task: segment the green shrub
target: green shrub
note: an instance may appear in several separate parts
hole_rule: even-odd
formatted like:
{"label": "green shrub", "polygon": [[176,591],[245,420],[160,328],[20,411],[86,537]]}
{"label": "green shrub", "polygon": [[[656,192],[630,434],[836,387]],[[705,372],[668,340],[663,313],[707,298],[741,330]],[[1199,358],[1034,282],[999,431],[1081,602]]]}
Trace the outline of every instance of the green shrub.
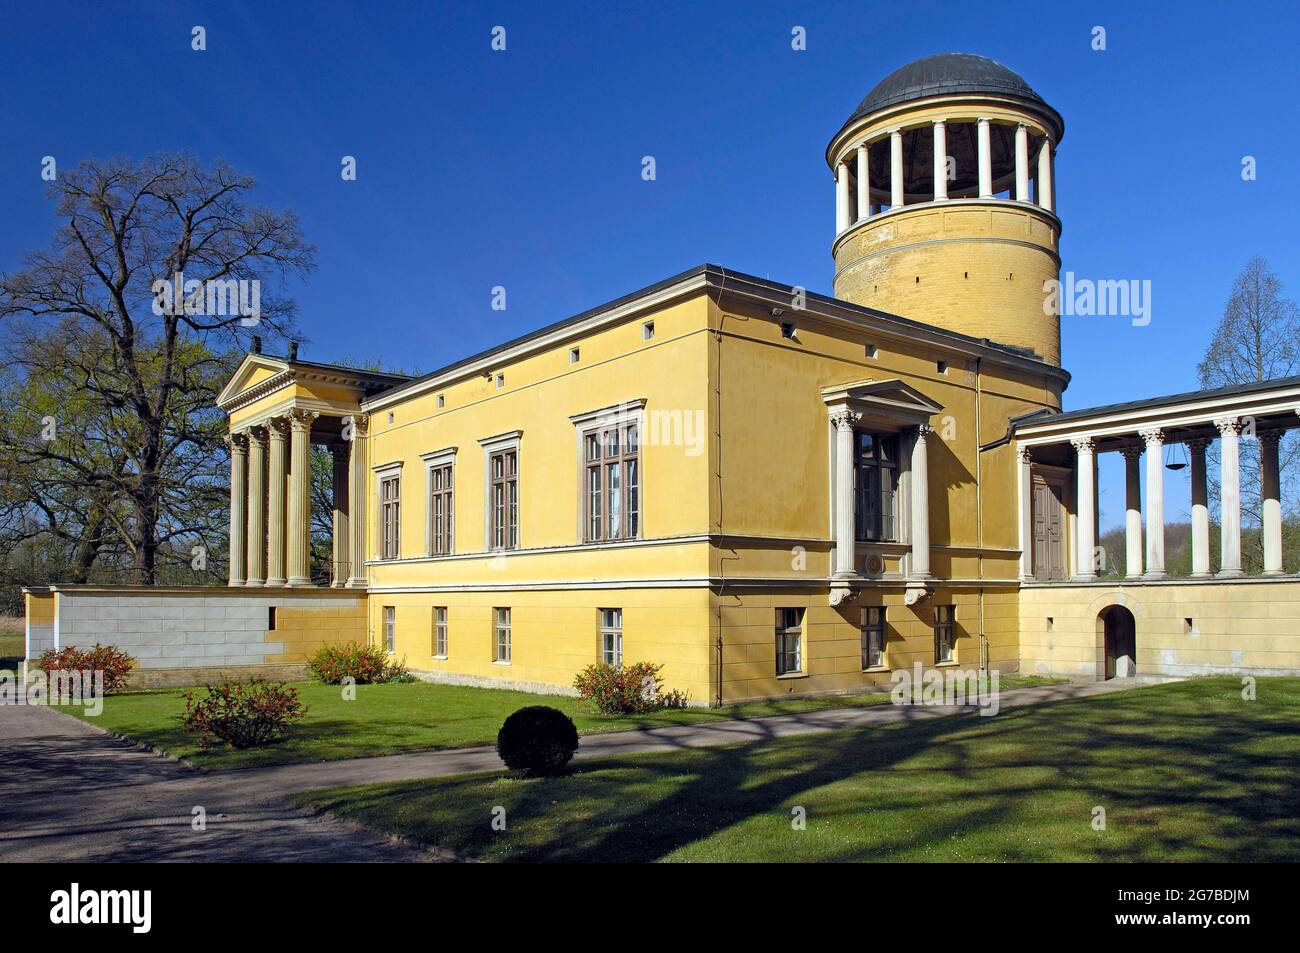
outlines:
{"label": "green shrub", "polygon": [[130,671],[138,664],[133,657],[111,645],[107,646],[96,643],[91,650],[81,650],[73,646],[57,650],[50,649],[43,652],[38,661],[37,666],[48,675],[58,672],[92,672],[99,671],[103,673],[103,687],[106,695],[125,689]]}
{"label": "green shrub", "polygon": [[678,691],[662,692],[660,675],[663,666],[648,662],[640,662],[620,667],[611,666],[602,662],[590,665],[575,677],[574,686],[583,700],[591,701],[603,714],[639,714],[666,708],[685,707],[686,695]]}
{"label": "green shrub", "polygon": [[281,738],[293,721],[304,716],[307,710],[302,704],[296,688],[282,684],[255,680],[246,684],[226,680],[218,684],[205,686],[207,696],[199,699],[192,690],[185,693],[186,707],[183,721],[187,730],[200,734],[200,745],[207,747],[217,741],[238,749],[267,745]]}
{"label": "green shrub", "polygon": [[391,659],[387,653],[377,646],[365,645],[353,642],[342,645],[323,646],[308,662],[309,669],[316,678],[328,684],[341,684],[348,676],[357,684],[371,684],[393,682],[409,682],[414,680],[403,664]]}
{"label": "green shrub", "polygon": [[511,769],[537,776],[559,774],[572,758],[579,745],[578,733],[572,720],[562,712],[547,706],[529,706],[513,712],[504,722],[497,736],[497,751],[503,762]]}

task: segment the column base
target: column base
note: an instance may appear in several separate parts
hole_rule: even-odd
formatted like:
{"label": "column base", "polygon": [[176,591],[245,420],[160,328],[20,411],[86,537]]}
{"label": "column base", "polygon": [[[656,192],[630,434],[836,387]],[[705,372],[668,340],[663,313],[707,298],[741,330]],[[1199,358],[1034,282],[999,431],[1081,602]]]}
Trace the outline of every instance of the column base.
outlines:
{"label": "column base", "polygon": [[1131,581],[1135,580],[1139,580],[1144,578],[1144,574],[1140,572],[1134,573],[1126,573],[1124,578]]}
{"label": "column base", "polygon": [[1086,582],[1095,581],[1097,577],[1095,573],[1089,573],[1085,574],[1081,573],[1071,577],[1073,581],[1080,582]]}
{"label": "column base", "polygon": [[1233,569],[1231,570],[1222,570],[1215,574],[1215,578],[1232,578],[1241,577],[1245,575],[1244,571],[1239,569]]}
{"label": "column base", "polygon": [[368,588],[368,580],[364,577],[350,577],[347,581],[346,588],[353,589],[364,589]]}
{"label": "column base", "polygon": [[267,578],[265,585],[268,587],[282,587],[287,584],[287,580],[284,578]]}
{"label": "column base", "polygon": [[245,587],[247,581],[242,577],[237,578],[233,577],[228,580],[228,587],[235,588]]}
{"label": "column base", "polygon": [[259,588],[265,585],[264,581],[260,579],[248,578],[243,585],[250,588]]}
{"label": "column base", "polygon": [[284,585],[289,588],[294,588],[313,587],[309,577],[290,577]]}
{"label": "column base", "polygon": [[1285,571],[1282,569],[1266,569],[1261,574],[1265,576],[1279,576],[1286,575]]}
{"label": "column base", "polygon": [[1189,578],[1201,579],[1212,578],[1213,574],[1207,570],[1207,571],[1192,572]]}

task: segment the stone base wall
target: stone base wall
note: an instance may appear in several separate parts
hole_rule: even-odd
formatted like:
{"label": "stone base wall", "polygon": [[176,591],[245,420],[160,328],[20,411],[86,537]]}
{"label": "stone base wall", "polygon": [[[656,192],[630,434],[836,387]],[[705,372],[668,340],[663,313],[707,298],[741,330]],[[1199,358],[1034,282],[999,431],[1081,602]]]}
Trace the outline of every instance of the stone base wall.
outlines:
{"label": "stone base wall", "polygon": [[1103,612],[1113,605],[1125,606],[1134,616],[1136,651],[1136,676],[1144,679],[1226,674],[1300,675],[1300,578],[1251,579],[1217,582],[1174,580],[1143,582],[1029,585],[1019,593],[1021,672],[1092,678],[1104,677],[1105,658]]}
{"label": "stone base wall", "polygon": [[[251,667],[301,665],[322,645],[367,641],[366,592],[357,590],[312,588],[290,589],[203,587],[56,587],[28,592],[29,619],[51,619],[50,632],[40,642],[41,648],[89,647],[97,643],[114,645],[138,660],[138,676],[147,682],[149,671],[191,670],[190,685],[205,672],[236,671]],[[28,658],[36,658],[32,628],[29,621]]]}

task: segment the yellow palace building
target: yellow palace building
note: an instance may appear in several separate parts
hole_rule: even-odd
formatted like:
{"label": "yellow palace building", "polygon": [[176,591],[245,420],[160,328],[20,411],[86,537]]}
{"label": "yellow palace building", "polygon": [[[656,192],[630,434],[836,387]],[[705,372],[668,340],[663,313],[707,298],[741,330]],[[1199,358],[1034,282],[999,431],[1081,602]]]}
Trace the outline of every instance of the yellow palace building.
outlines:
{"label": "yellow palace building", "polygon": [[[1061,263],[1052,166],[1064,132],[1062,117],[1010,69],[980,56],[947,53],[908,64],[882,80],[831,139],[825,155],[835,184],[834,298],[706,264],[415,379],[250,353],[218,400],[230,417],[232,460],[229,588],[151,593],[58,586],[28,594],[40,641],[69,642],[60,619],[88,631],[88,606],[191,605],[158,639],[166,647],[200,610],[207,633],[238,617],[243,648],[156,656],[144,668],[249,666],[299,661],[319,641],[359,637],[384,646],[430,680],[565,692],[588,663],[651,661],[696,704],[870,689],[915,664],[1103,678],[1233,672],[1300,673],[1300,581],[1283,573],[1276,438],[1299,423],[1300,379],[1061,412],[1069,375],[1061,366],[1059,317],[1043,304]],[[1164,570],[1164,447],[1185,443],[1192,471],[1193,577],[1172,579]],[[308,557],[310,443],[329,444],[335,453],[334,554],[332,579],[313,587]],[[1128,473],[1126,565],[1105,568],[1097,556],[1096,456],[1122,453]],[[1241,574],[1238,446],[1256,438],[1262,447],[1264,576]],[[1221,542],[1211,562],[1205,450],[1220,440]],[[118,618],[118,641],[130,644],[132,619]]]}

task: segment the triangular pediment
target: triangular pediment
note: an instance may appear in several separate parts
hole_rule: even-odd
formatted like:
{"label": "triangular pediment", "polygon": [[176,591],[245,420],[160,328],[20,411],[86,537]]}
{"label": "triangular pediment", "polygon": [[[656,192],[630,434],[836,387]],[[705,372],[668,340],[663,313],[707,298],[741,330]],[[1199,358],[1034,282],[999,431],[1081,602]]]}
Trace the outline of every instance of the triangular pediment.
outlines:
{"label": "triangular pediment", "polygon": [[830,386],[822,389],[823,400],[829,405],[844,404],[883,413],[896,413],[902,415],[928,417],[941,411],[944,407],[913,386],[898,379],[873,380],[869,379]]}
{"label": "triangular pediment", "polygon": [[250,353],[243,360],[217,398],[217,405],[223,406],[246,391],[289,371],[290,366],[287,361],[262,354]]}

